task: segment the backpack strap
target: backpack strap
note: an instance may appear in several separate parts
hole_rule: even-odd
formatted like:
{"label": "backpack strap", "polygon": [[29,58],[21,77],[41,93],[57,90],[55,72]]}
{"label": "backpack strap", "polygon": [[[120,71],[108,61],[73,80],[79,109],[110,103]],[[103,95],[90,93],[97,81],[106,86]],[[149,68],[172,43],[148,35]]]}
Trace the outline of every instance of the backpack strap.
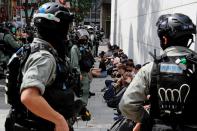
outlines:
{"label": "backpack strap", "polygon": [[39,43],[32,46],[31,47],[31,54],[32,54],[41,50],[45,50],[50,52],[54,57],[57,57],[58,55],[54,48],[48,44],[42,43],[44,42],[34,41],[34,43]]}
{"label": "backpack strap", "polygon": [[158,94],[157,91],[159,89],[160,85],[159,83],[160,79],[160,63],[165,59],[167,59],[167,54],[165,53],[159,56],[156,56],[156,50],[154,56],[151,51],[150,53],[149,51],[149,54],[153,57],[154,61],[153,66],[151,73],[151,77],[150,92],[150,100],[151,106],[150,111],[150,115],[152,119],[157,118],[158,118],[160,113],[159,110]]}
{"label": "backpack strap", "polygon": [[30,53],[32,54],[41,50],[45,50],[51,53],[54,57],[57,63],[58,62],[64,62],[64,60],[61,60],[63,59],[59,57],[57,52],[50,44],[46,44],[46,43],[35,40],[34,43],[38,43],[33,45],[34,46],[30,46],[31,50],[30,49],[31,52]]}
{"label": "backpack strap", "polygon": [[150,114],[151,118],[153,118],[158,117],[159,113],[159,106],[158,99],[158,95],[157,91],[160,85],[159,84],[160,77],[159,64],[158,62],[154,62],[153,67],[151,73],[151,77],[150,92],[150,104],[151,102]]}

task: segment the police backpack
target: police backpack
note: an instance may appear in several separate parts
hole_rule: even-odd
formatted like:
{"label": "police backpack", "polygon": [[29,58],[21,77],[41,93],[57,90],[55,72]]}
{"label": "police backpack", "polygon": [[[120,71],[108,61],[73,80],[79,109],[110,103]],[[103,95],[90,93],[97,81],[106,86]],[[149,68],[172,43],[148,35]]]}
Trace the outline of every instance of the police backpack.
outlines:
{"label": "police backpack", "polygon": [[183,56],[168,56],[165,54],[161,56],[155,58],[151,76],[150,95],[150,100],[151,104],[150,115],[152,119],[159,119],[168,124],[174,126],[178,124],[180,125],[184,123],[195,124],[197,123],[197,122],[190,118],[192,117],[197,118],[197,110],[196,106],[194,106],[197,96],[196,94],[197,90],[196,86],[197,76],[196,70],[197,64],[196,54],[191,54]]}
{"label": "police backpack", "polygon": [[80,68],[80,70],[85,72],[89,72],[92,67],[93,67],[94,63],[94,61],[95,61],[93,56],[90,50],[84,47],[83,46],[80,50],[81,54],[81,58],[79,62]]}

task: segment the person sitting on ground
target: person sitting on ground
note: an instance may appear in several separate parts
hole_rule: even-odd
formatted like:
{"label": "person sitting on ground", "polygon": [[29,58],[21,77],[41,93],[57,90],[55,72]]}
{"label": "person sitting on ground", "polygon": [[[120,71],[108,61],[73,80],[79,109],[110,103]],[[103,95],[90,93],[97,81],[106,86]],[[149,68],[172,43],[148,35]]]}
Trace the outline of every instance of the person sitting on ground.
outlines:
{"label": "person sitting on ground", "polygon": [[106,59],[104,54],[106,53],[102,52],[101,52],[100,56],[101,60],[99,66],[99,68],[92,68],[91,71],[93,77],[103,78],[107,77],[106,63]]}
{"label": "person sitting on ground", "polygon": [[135,64],[135,68],[134,73],[137,74],[137,73],[140,69],[142,67],[141,64],[137,64],[136,66]]}
{"label": "person sitting on ground", "polygon": [[120,58],[123,54],[124,55],[123,49],[119,49],[118,51],[118,55]]}
{"label": "person sitting on ground", "polygon": [[117,52],[116,51],[113,55],[113,59],[111,60],[113,65],[113,67],[115,67],[120,63],[120,59]]}
{"label": "person sitting on ground", "polygon": [[[118,73],[119,73],[121,77],[117,80],[116,85],[115,87],[120,88],[120,89],[124,87],[127,87],[132,80],[133,79],[132,75],[129,74],[131,74],[129,70],[128,72],[127,69],[128,67],[126,65],[122,64],[121,63],[118,67]],[[118,88],[117,90],[119,90]]]}
{"label": "person sitting on ground", "polygon": [[106,57],[112,57],[113,53],[113,48],[111,44],[110,43],[109,41],[107,45],[108,45],[108,51],[106,53]]}
{"label": "person sitting on ground", "polygon": [[130,60],[128,59],[126,62],[126,66],[127,74],[132,77],[136,76],[135,75],[135,68],[134,63]]}
{"label": "person sitting on ground", "polygon": [[122,63],[126,64],[128,60],[128,56],[127,55],[123,53],[123,54],[120,55],[120,59],[121,63]]}
{"label": "person sitting on ground", "polygon": [[[127,66],[128,70],[133,70],[134,66],[134,64],[132,60],[133,59],[126,59],[122,61],[121,62],[114,66],[113,65],[113,69],[111,75],[112,78],[117,77],[119,77],[118,68],[119,65],[124,64]],[[134,72],[132,72],[130,73],[134,74]]]}

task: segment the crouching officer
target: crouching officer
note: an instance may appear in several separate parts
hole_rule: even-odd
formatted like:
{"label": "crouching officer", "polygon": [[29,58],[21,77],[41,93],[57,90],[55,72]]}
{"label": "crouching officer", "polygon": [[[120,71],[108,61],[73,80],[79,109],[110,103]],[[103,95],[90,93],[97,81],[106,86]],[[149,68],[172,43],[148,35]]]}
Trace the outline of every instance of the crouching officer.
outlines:
{"label": "crouching officer", "polygon": [[[152,55],[155,61],[148,64],[141,68],[133,80],[124,94],[121,101],[119,105],[121,111],[123,115],[137,123],[133,130],[134,131],[197,131],[197,121],[191,118],[197,118],[197,109],[195,105],[197,97],[196,93],[197,89],[196,87],[197,77],[196,66],[197,68],[197,54],[188,48],[193,41],[193,36],[196,32],[196,26],[194,25],[189,17],[183,14],[169,14],[160,16],[157,23],[158,31],[158,35],[160,39],[161,46],[164,51],[164,54],[160,56]],[[147,109],[143,104],[149,97],[150,94],[150,110]]]}
{"label": "crouching officer", "polygon": [[[19,63],[22,69],[14,69],[17,67],[17,63],[12,67],[10,67],[7,86],[8,103],[11,104],[11,109],[10,114],[6,120],[5,127],[7,131],[73,131],[72,126],[69,121],[74,114],[74,95],[69,83],[70,75],[69,69],[66,62],[65,57],[65,47],[64,40],[68,30],[70,24],[72,20],[72,16],[67,8],[60,4],[52,2],[50,2],[42,5],[34,16],[33,20],[34,24],[37,28],[38,38],[34,38],[33,42],[28,46],[23,46],[16,54],[19,60],[22,60]],[[15,77],[13,75],[19,71],[19,76]],[[11,66],[12,57],[8,66]],[[10,88],[14,86],[14,88]]]}

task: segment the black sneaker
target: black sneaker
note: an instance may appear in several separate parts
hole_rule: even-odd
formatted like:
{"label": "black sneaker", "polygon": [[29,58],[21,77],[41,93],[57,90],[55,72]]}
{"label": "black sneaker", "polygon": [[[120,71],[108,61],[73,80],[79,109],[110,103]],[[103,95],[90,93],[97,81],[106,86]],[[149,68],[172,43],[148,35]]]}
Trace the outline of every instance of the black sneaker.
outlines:
{"label": "black sneaker", "polygon": [[89,95],[94,96],[95,96],[95,93],[89,91]]}
{"label": "black sneaker", "polygon": [[95,96],[95,93],[89,91],[89,99],[91,96]]}

